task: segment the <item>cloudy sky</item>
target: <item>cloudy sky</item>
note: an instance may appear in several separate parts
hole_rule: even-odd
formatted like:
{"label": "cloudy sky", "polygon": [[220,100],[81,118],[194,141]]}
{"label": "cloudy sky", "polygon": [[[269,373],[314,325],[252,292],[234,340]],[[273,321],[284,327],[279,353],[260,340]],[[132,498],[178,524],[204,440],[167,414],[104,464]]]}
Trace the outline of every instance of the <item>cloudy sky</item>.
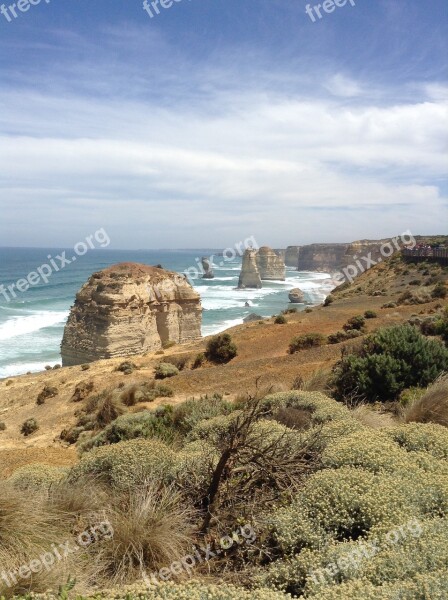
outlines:
{"label": "cloudy sky", "polygon": [[172,248],[225,247],[250,236],[271,246],[388,237],[409,229],[415,234],[448,233],[447,144],[448,123],[446,66],[448,21],[446,0],[356,0],[313,22],[306,13],[304,0],[179,0],[150,19],[139,0],[45,0],[14,18],[7,4],[0,19],[0,246],[70,246],[104,226],[115,248]]}

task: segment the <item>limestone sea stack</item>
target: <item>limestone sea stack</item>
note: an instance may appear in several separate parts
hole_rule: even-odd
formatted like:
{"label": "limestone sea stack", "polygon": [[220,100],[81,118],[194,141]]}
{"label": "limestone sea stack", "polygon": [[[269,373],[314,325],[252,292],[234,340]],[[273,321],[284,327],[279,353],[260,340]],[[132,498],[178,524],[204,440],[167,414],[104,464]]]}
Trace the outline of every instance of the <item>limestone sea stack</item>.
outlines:
{"label": "limestone sea stack", "polygon": [[257,253],[257,264],[261,280],[285,280],[285,264],[283,258],[275,253],[274,250],[266,246],[262,246]]}
{"label": "limestone sea stack", "polygon": [[288,246],[285,253],[285,265],[288,267],[294,267],[292,268],[298,269],[299,261],[299,255],[300,247],[298,246]]}
{"label": "limestone sea stack", "polygon": [[257,254],[256,250],[252,248],[247,248],[243,256],[241,272],[240,274],[238,286],[239,289],[250,288],[261,288],[262,286],[261,278],[257,264]]}
{"label": "limestone sea stack", "polygon": [[65,327],[61,348],[63,366],[77,365],[101,359],[129,356],[159,350],[167,342],[183,343],[201,337],[202,310],[199,295],[184,276],[155,267],[133,263],[121,263],[93,274],[77,294]]}
{"label": "limestone sea stack", "polygon": [[201,260],[204,273],[202,277],[204,279],[214,279],[215,276],[210,262],[209,258],[203,256]]}
{"label": "limestone sea stack", "polygon": [[289,299],[291,303],[297,304],[301,303],[305,303],[305,296],[303,291],[298,288],[293,288],[289,293]]}

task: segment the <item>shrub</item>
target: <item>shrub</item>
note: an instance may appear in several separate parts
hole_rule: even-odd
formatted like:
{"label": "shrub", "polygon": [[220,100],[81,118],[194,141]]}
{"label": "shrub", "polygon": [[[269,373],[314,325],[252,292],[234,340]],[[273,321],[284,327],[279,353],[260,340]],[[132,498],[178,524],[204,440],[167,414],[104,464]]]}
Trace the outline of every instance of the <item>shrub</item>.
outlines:
{"label": "shrub", "polygon": [[34,418],[29,418],[23,423],[21,427],[20,432],[26,437],[37,431],[39,427],[37,420]]}
{"label": "shrub", "polygon": [[120,372],[121,372],[127,375],[132,373],[136,370],[138,369],[137,365],[134,363],[130,361],[124,361],[113,370]]}
{"label": "shrub", "polygon": [[298,311],[297,307],[290,307],[292,308],[288,308],[282,311],[282,314],[285,315],[292,314],[296,314]]}
{"label": "shrub", "polygon": [[83,381],[76,385],[74,392],[71,399],[71,402],[79,402],[87,398],[94,388],[94,384],[92,380],[87,382]]}
{"label": "shrub", "polygon": [[446,298],[448,292],[446,287],[444,283],[440,282],[439,281],[434,288],[431,293],[431,297],[435,299],[437,298],[441,298],[442,299]]}
{"label": "shrub", "polygon": [[166,363],[172,364],[173,365],[180,371],[184,370],[189,360],[189,356],[174,356],[168,357],[163,361]]}
{"label": "shrub", "polygon": [[165,385],[155,385],[154,381],[150,382],[146,382],[139,384],[134,384],[124,387],[120,393],[119,397],[122,403],[127,406],[130,407],[142,402],[153,402],[156,398],[163,397],[169,397],[173,396],[173,390]]}
{"label": "shrub", "polygon": [[119,398],[115,394],[113,390],[106,390],[97,396],[91,399],[87,405],[86,410],[88,413],[95,412],[94,419],[96,426],[100,428],[104,427],[113,421],[125,412],[125,410]]}
{"label": "shrub", "polygon": [[171,443],[175,437],[173,426],[172,414],[167,413],[159,415],[154,411],[144,411],[134,414],[126,414],[121,416],[116,419],[95,436],[82,442],[79,447],[80,453],[88,452],[93,448],[108,445],[139,438],[147,439],[156,438],[163,440],[164,442]]}
{"label": "shrub", "polygon": [[169,378],[175,376],[179,374],[179,369],[174,365],[170,363],[164,362],[158,365],[155,370],[155,379],[162,379]]}
{"label": "shrub", "polygon": [[383,304],[381,308],[385,309],[390,308],[395,308],[397,307],[397,303],[395,302],[391,302]]}
{"label": "shrub", "polygon": [[427,290],[417,290],[413,292],[409,291],[409,290],[400,295],[397,301],[397,305],[414,305],[427,303],[432,300],[431,296]]}
{"label": "shrub", "polygon": [[280,325],[288,323],[284,315],[277,315],[275,318],[274,323],[276,324],[280,324]]}
{"label": "shrub", "polygon": [[312,309],[309,307],[307,307],[304,312],[308,314],[312,312]]}
{"label": "shrub", "polygon": [[58,395],[58,390],[56,387],[45,385],[43,389],[39,394],[36,400],[36,405],[41,405],[45,403],[46,399],[54,397]]}
{"label": "shrub", "polygon": [[163,343],[162,345],[163,349],[168,349],[173,347],[177,344],[175,343],[177,342],[169,340],[164,342]]}
{"label": "shrub", "polygon": [[362,316],[358,315],[353,317],[349,319],[345,325],[343,327],[344,331],[348,331],[355,330],[361,331],[365,329],[365,318]]}
{"label": "shrub", "polygon": [[61,481],[65,473],[65,469],[58,467],[53,467],[48,465],[35,463],[21,467],[15,470],[8,480],[8,482],[16,489],[23,491],[29,491],[48,490],[52,484]]}
{"label": "shrub", "polygon": [[324,303],[322,304],[326,307],[333,303],[335,301],[335,297],[331,294],[326,297]]}
{"label": "shrub", "polygon": [[174,407],[173,418],[174,427],[183,435],[187,435],[199,422],[221,416],[230,414],[234,409],[233,405],[226,401],[217,393],[210,397],[206,396],[198,399],[190,399]]}
{"label": "shrub", "polygon": [[294,338],[291,342],[289,346],[289,354],[293,354],[300,350],[306,349],[314,347],[318,347],[324,345],[326,340],[325,336],[319,333],[307,333]]}
{"label": "shrub", "polygon": [[92,477],[116,489],[125,489],[131,486],[136,486],[147,480],[162,481],[167,478],[174,461],[175,454],[166,444],[159,440],[134,439],[122,442],[113,445],[96,448],[81,457],[80,462],[71,469],[68,475],[69,484],[75,482],[86,477]]}
{"label": "shrub", "polygon": [[192,365],[192,369],[197,369],[201,367],[204,363],[206,359],[204,353],[198,353],[196,356]]}
{"label": "shrub", "polygon": [[334,334],[330,334],[327,340],[329,344],[337,344],[350,339],[354,339],[363,335],[362,332],[356,329],[350,329],[346,331],[340,331]]}
{"label": "shrub", "polygon": [[86,371],[90,369],[90,365],[89,364],[85,364],[81,365],[81,371]]}
{"label": "shrub", "polygon": [[415,328],[409,325],[400,325],[382,329],[364,340],[361,348],[346,356],[335,366],[333,382],[337,399],[358,396],[369,402],[380,400],[395,400],[404,389],[415,386],[424,386],[434,381],[441,372],[448,369],[448,351],[438,340],[430,340],[421,335]]}
{"label": "shrub", "polygon": [[206,357],[209,361],[221,364],[227,363],[237,356],[237,347],[232,341],[230,334],[221,334],[211,339],[207,344]]}
{"label": "shrub", "polygon": [[424,392],[412,402],[409,405],[405,411],[403,416],[406,423],[416,422],[421,423],[434,423],[448,427],[448,374],[441,377]]}
{"label": "shrub", "polygon": [[2,421],[0,421],[0,432],[6,430],[6,424]]}
{"label": "shrub", "polygon": [[376,312],[372,310],[366,310],[364,314],[364,318],[367,319],[373,319],[378,317],[376,316],[378,316]]}
{"label": "shrub", "polygon": [[386,434],[395,442],[409,452],[426,452],[438,459],[446,460],[448,457],[448,430],[442,426],[426,423],[411,423],[388,429]]}

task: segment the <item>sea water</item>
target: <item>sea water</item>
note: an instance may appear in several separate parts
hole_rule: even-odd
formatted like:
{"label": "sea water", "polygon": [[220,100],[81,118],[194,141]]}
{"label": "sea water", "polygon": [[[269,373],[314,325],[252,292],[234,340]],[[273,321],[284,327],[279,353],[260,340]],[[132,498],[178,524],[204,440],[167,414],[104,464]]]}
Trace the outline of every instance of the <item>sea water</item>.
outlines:
{"label": "sea water", "polygon": [[[200,295],[204,312],[202,331],[204,336],[211,335],[243,322],[243,318],[253,312],[267,318],[289,307],[288,292],[295,287],[302,289],[308,303],[313,304],[321,303],[333,286],[329,275],[323,273],[301,272],[291,269],[287,270],[285,281],[264,282],[261,290],[236,290],[241,266],[241,256],[228,261],[215,250],[122,250],[92,250],[63,269],[53,273],[47,283],[42,282],[22,293],[16,292],[16,298],[0,294],[0,378],[43,370],[46,365],[54,365],[61,362],[60,349],[64,325],[77,292],[92,273],[119,262],[137,262],[152,265],[161,264],[164,268],[181,273],[192,267],[196,267],[201,256],[214,256],[215,280],[206,280],[199,277],[190,280]],[[0,248],[0,285],[8,286],[36,271],[39,266],[48,262],[48,255],[56,256],[62,250],[39,248]]]}

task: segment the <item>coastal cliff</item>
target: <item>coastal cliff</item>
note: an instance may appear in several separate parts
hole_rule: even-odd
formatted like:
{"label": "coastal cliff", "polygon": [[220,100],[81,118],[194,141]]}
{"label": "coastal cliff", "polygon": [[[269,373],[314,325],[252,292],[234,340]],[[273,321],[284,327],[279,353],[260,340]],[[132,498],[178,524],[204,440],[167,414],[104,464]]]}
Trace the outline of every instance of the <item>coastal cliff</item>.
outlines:
{"label": "coastal cliff", "polygon": [[61,346],[62,362],[64,366],[76,365],[101,359],[132,355],[159,350],[168,341],[180,343],[201,338],[202,309],[199,296],[186,279],[176,273],[141,264],[129,263],[120,263],[92,275],[76,296],[76,300],[67,321]]}
{"label": "coastal cliff", "polygon": [[283,258],[270,248],[266,246],[264,246],[259,249],[256,256],[256,260],[261,280],[285,280],[285,264]]}
{"label": "coastal cliff", "polygon": [[285,253],[285,263],[286,267],[292,267],[297,269],[299,264],[299,256],[300,246],[287,246]]}
{"label": "coastal cliff", "polygon": [[299,252],[298,271],[321,271],[330,272],[339,269],[341,266],[346,264],[346,254],[349,244],[312,244],[301,247]]}

